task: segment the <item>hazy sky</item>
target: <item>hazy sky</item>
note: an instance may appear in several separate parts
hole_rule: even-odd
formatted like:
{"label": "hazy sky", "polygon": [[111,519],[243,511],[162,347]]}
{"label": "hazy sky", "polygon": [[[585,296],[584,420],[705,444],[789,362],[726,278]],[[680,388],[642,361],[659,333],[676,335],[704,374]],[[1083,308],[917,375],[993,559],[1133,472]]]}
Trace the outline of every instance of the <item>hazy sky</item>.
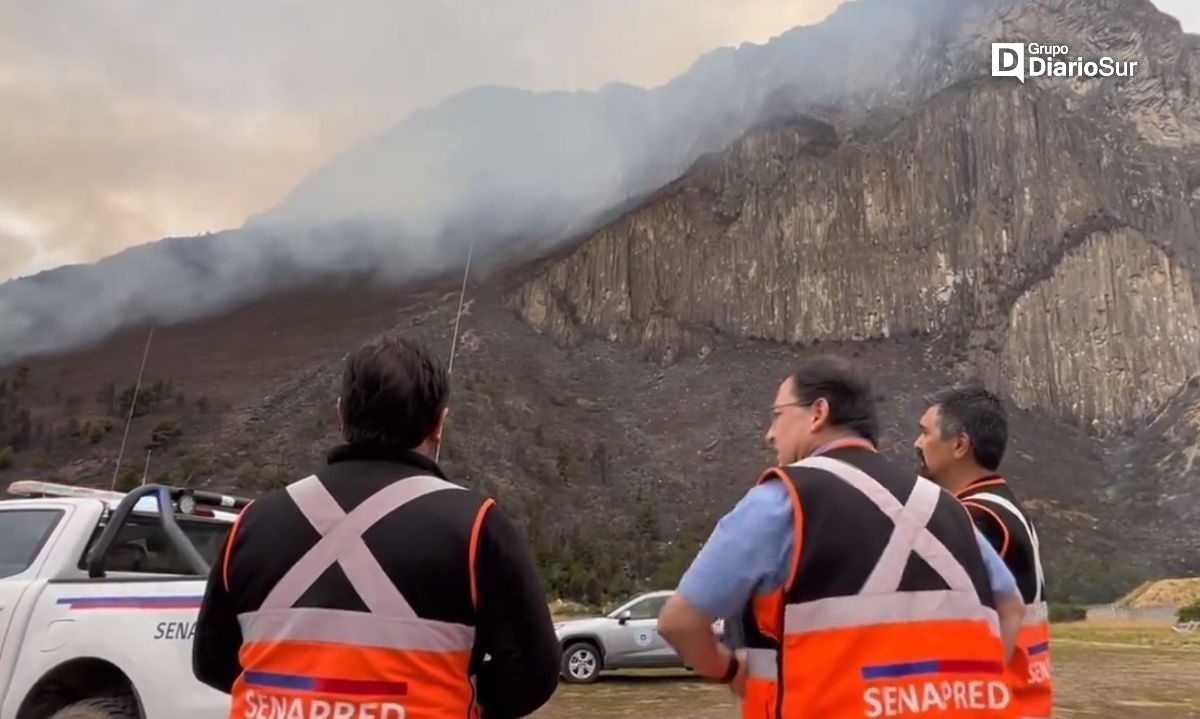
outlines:
{"label": "hazy sky", "polygon": [[[478,84],[502,84],[534,89],[594,89],[614,79],[650,87],[672,78],[713,47],[766,40],[794,26],[824,19],[841,0],[306,0],[242,0],[226,3],[197,0],[19,0],[0,4],[0,280],[67,263],[91,261],[134,244],[241,225],[246,216],[276,203],[301,177],[351,145],[460,90]],[[1188,31],[1200,33],[1200,1],[1156,0],[1156,6],[1179,17]]]}

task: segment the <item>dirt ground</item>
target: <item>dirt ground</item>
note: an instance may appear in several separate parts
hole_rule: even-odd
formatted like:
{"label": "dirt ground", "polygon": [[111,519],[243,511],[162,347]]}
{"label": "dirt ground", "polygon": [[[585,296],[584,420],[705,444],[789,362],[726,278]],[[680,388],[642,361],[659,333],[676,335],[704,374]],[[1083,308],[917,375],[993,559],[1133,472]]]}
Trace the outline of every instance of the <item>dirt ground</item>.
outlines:
{"label": "dirt ground", "polygon": [[[1169,628],[1087,624],[1057,626],[1054,633],[1054,670],[1057,690],[1056,718],[1093,717],[1100,719],[1200,719],[1200,635],[1185,637],[1172,633]],[[698,681],[686,672],[633,672],[608,675],[592,686],[563,685],[549,704],[533,716],[537,719],[562,719],[620,717],[655,719],[732,719],[737,716],[734,701],[725,688]]]}

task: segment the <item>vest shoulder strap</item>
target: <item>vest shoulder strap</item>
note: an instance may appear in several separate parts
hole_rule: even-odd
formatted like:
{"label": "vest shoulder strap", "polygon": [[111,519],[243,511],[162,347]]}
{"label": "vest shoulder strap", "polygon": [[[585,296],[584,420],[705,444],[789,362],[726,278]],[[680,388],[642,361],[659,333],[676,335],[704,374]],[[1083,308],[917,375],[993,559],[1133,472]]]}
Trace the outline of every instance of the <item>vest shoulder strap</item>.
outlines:
{"label": "vest shoulder strap", "polygon": [[945,581],[951,591],[975,593],[975,587],[968,572],[945,544],[929,530],[928,526],[943,491],[934,483],[919,476],[905,504],[900,502],[894,494],[873,477],[844,461],[828,457],[817,456],[807,458],[791,466],[813,468],[828,472],[855,489],[884,513],[894,524],[891,535],[873,570],[862,589],[862,594],[873,595],[897,592],[911,553],[916,553]]}
{"label": "vest shoulder strap", "polygon": [[348,513],[343,510],[315,474],[287,486],[286,490],[301,512],[322,538],[278,581],[262,604],[261,610],[288,609],[336,562],[340,565],[348,580],[371,612],[402,618],[416,618],[415,612],[387,575],[363,540],[363,534],[385,516],[418,498],[434,492],[465,489],[434,476],[421,475],[409,477],[384,487]]}
{"label": "vest shoulder strap", "polygon": [[1003,509],[1016,518],[1026,533],[1033,551],[1036,582],[1036,592],[1034,602],[1040,602],[1043,597],[1044,574],[1040,551],[1040,543],[1035,528],[1020,509],[1012,502],[1003,496],[989,492],[981,492],[967,496],[966,500],[988,503]]}

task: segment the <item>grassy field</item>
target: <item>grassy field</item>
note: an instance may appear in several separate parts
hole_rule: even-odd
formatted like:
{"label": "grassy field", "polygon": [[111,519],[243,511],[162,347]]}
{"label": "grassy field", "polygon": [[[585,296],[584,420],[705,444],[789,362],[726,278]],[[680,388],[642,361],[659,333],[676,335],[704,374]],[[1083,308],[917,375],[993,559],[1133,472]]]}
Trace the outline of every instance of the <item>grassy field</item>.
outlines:
{"label": "grassy field", "polygon": [[[1200,635],[1180,636],[1166,627],[1089,623],[1054,626],[1053,669],[1058,693],[1055,717],[1095,717],[1099,719],[1200,719]],[[696,680],[686,672],[633,672],[608,675],[592,686],[563,685],[551,702],[534,716],[538,719],[560,719],[620,717],[654,719],[727,719],[737,716],[733,698],[726,689]]]}

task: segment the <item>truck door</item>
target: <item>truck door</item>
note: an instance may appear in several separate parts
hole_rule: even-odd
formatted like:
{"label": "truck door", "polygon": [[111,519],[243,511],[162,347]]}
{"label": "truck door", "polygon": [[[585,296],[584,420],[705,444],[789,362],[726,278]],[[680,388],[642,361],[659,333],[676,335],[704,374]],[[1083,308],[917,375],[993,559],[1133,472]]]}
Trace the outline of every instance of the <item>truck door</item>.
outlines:
{"label": "truck door", "polygon": [[32,578],[36,575],[40,556],[53,532],[64,517],[64,509],[23,507],[10,509],[0,509],[0,657],[5,654],[4,645],[17,604]]}

